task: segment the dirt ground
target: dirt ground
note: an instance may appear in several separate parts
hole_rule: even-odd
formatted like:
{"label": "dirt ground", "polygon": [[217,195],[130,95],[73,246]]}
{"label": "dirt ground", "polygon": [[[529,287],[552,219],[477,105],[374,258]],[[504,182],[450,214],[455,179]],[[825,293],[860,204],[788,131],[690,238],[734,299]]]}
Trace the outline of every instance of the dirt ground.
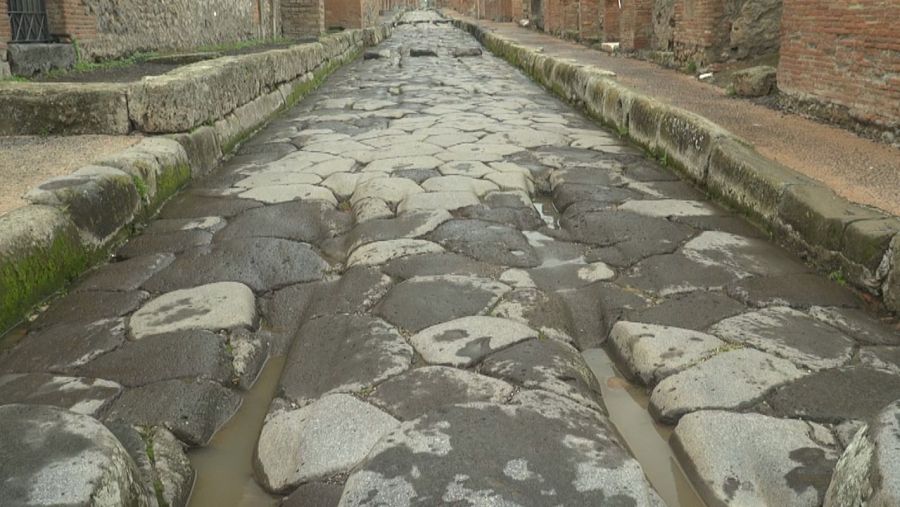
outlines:
{"label": "dirt ground", "polygon": [[0,197],[0,216],[27,203],[22,197],[27,190],[50,178],[68,174],[93,161],[128,147],[140,141],[141,137],[132,136],[81,135],[83,136],[55,137],[26,136],[0,137]]}

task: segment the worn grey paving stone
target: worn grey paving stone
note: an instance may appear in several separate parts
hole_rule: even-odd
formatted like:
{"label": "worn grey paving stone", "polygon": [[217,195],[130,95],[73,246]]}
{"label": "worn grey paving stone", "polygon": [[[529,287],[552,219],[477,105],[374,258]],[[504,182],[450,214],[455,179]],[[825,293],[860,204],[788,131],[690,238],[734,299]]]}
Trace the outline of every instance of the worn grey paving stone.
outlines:
{"label": "worn grey paving stone", "polygon": [[572,320],[572,336],[575,340],[577,348],[581,350],[600,347],[606,340],[609,329],[618,318],[604,313],[601,309],[600,301],[604,298],[615,298],[616,291],[608,290],[612,287],[618,290],[617,286],[610,284],[605,285],[601,283],[574,290],[566,290],[558,292],[559,296],[566,305]]}
{"label": "worn grey paving stone", "polygon": [[539,288],[555,291],[559,290],[576,289],[601,281],[607,281],[615,278],[616,274],[612,268],[603,262],[586,263],[579,259],[572,261],[557,261],[545,262],[540,266],[527,271]]}
{"label": "worn grey paving stone", "polygon": [[255,456],[257,470],[265,488],[273,492],[282,492],[301,483],[329,477],[349,470],[364,459],[376,442],[398,425],[398,421],[375,407],[346,394],[335,394],[326,396],[312,404],[298,409],[273,413],[268,416],[260,435]]}
{"label": "worn grey paving stone", "polygon": [[835,507],[851,505],[900,505],[900,400],[890,404],[873,419],[872,423],[858,431],[838,461],[831,483],[825,496],[824,505],[828,507]]}
{"label": "worn grey paving stone", "polygon": [[109,380],[94,378],[60,376],[42,373],[31,373],[29,374],[14,374],[0,375],[0,405],[12,404],[49,405],[69,410],[76,413],[96,417],[122,392],[122,385]]}
{"label": "worn grey paving stone", "polygon": [[147,280],[160,270],[165,268],[174,260],[175,256],[167,253],[155,254],[136,257],[128,260],[107,264],[89,273],[86,278],[75,287],[74,291],[135,291]]}
{"label": "worn grey paving stone", "polygon": [[291,202],[246,211],[231,219],[225,228],[215,234],[214,240],[216,241],[256,237],[271,237],[316,244],[325,239],[341,234],[352,226],[352,217],[348,214],[339,211],[330,206],[314,202]]}
{"label": "worn grey paving stone", "polygon": [[108,422],[104,424],[119,441],[137,466],[141,480],[146,490],[153,492],[157,502],[150,505],[162,504],[161,499],[171,506],[186,505],[194,483],[195,474],[180,442],[166,429],[159,427],[140,428],[119,422]]}
{"label": "worn grey paving stone", "polygon": [[175,261],[144,284],[145,289],[157,292],[163,292],[222,281],[242,282],[254,290],[261,292],[288,285],[321,279],[327,266],[324,260],[307,244],[276,238],[251,238],[218,242],[207,248],[197,248],[182,253]]}
{"label": "worn grey paving stone", "polygon": [[162,253],[177,254],[196,247],[202,247],[210,244],[214,235],[206,230],[192,229],[159,234],[146,232],[133,238],[115,252],[117,256],[128,259],[145,255]]}
{"label": "worn grey paving stone", "polygon": [[0,372],[48,372],[70,374],[76,367],[84,364],[92,359],[116,348],[126,341],[127,327],[123,318],[111,318],[88,324],[70,324],[66,323],[31,332],[13,349],[0,357]]}
{"label": "worn grey paving stone", "polygon": [[638,309],[628,314],[629,320],[682,328],[698,330],[704,330],[713,324],[731,316],[747,311],[746,307],[720,292],[697,291],[664,299],[649,307]]}
{"label": "worn grey paving stone", "polygon": [[752,275],[769,276],[777,276],[808,273],[810,269],[798,259],[779,247],[767,241],[741,236],[720,231],[704,231],[686,243],[682,249],[683,254],[696,262],[706,265],[723,265],[741,278]]}
{"label": "worn grey paving stone", "polygon": [[740,280],[729,285],[727,291],[729,295],[751,306],[759,307],[776,306],[788,306],[794,308],[808,308],[812,306],[844,307],[855,308],[860,307],[861,301],[853,292],[818,274],[788,274],[779,276],[761,277],[756,277]]}
{"label": "worn grey paving stone", "polygon": [[482,316],[471,316],[457,319],[429,327],[412,336],[409,341],[426,362],[433,364],[466,367],[476,363],[491,353],[524,340],[538,337],[538,332],[520,323],[506,319]]}
{"label": "worn grey paving stone", "polygon": [[136,309],[149,298],[149,294],[143,291],[118,292],[114,291],[97,291],[88,296],[78,293],[70,293],[57,299],[30,324],[29,329],[33,330],[47,327],[64,325],[72,329],[81,325],[98,324],[128,314]]}
{"label": "worn grey paving stone", "polygon": [[528,505],[545,497],[550,504],[577,505],[598,505],[618,503],[637,506],[662,505],[661,501],[646,481],[639,466],[595,417],[555,418],[526,405],[506,406],[484,403],[474,403],[450,407],[429,413],[418,419],[404,423],[376,444],[367,459],[348,478],[340,504],[345,507],[373,503],[458,503],[508,505]]}
{"label": "worn grey paving stone", "polygon": [[479,220],[451,220],[443,224],[428,236],[431,240],[442,245],[449,250],[478,260],[500,265],[516,267],[534,267],[539,263],[535,251],[521,232],[512,228]]}
{"label": "worn grey paving stone", "polygon": [[900,347],[862,347],[859,351],[859,359],[861,364],[887,372],[891,372],[900,374]]}
{"label": "worn grey paving stone", "polygon": [[227,222],[224,218],[216,216],[203,216],[205,217],[187,218],[157,219],[148,224],[144,231],[149,234],[165,234],[182,231],[197,230],[203,230],[214,234],[226,226]]}
{"label": "worn grey paving stone", "polygon": [[654,293],[660,296],[667,297],[679,295],[697,291],[708,291],[721,290],[730,283],[736,280],[740,277],[726,266],[719,264],[705,264],[694,260],[680,252],[672,254],[652,257],[640,262],[634,266],[616,281],[622,285]]}
{"label": "worn grey paving stone", "polygon": [[677,224],[663,218],[648,217],[625,211],[596,211],[589,208],[582,212],[578,203],[567,208],[560,218],[560,225],[571,234],[574,240],[599,246],[609,247],[615,246],[625,258],[645,258],[649,256],[672,252],[695,233],[693,229],[685,225]]}
{"label": "worn grey paving stone", "polygon": [[856,420],[866,420],[874,416],[885,406],[895,400],[900,399],[900,376],[864,366],[854,366],[818,372],[784,386],[768,396],[766,400],[774,413],[784,417],[801,417],[821,422],[838,423],[851,419]]}
{"label": "worn grey paving stone", "polygon": [[49,406],[12,404],[0,406],[0,433],[6,437],[0,440],[0,453],[5,457],[0,462],[0,504],[12,506],[113,505],[155,506],[153,493],[144,488],[137,466],[122,445],[110,431],[98,421],[88,416]]}
{"label": "worn grey paving stone", "polygon": [[256,319],[255,296],[248,286],[234,282],[220,282],[169,292],[148,302],[133,314],[129,322],[129,329],[136,340],[149,336],[187,330],[216,330],[254,327]]}
{"label": "worn grey paving stone", "polygon": [[595,377],[575,347],[554,340],[542,339],[534,339],[517,344],[489,356],[480,364],[479,371],[483,374],[502,379],[528,389],[540,389],[555,393],[592,408],[599,409],[600,387]]}
{"label": "worn grey paving stone", "polygon": [[417,210],[402,214],[396,218],[378,219],[373,219],[357,225],[345,235],[335,239],[336,247],[346,255],[360,246],[371,242],[401,239],[411,239],[423,236],[434,230],[438,226],[452,217],[446,210]]}
{"label": "worn grey paving stone", "polygon": [[511,397],[515,388],[507,382],[469,371],[450,367],[438,366],[426,366],[410,370],[379,385],[367,400],[401,420],[411,420],[444,406],[475,402],[486,402],[503,403]]}
{"label": "worn grey paving stone", "polygon": [[454,191],[452,192],[433,192],[413,194],[406,198],[397,206],[397,212],[401,214],[424,209],[453,211],[470,206],[479,205],[478,197],[474,193],[468,192]]}
{"label": "worn grey paving stone", "polygon": [[492,208],[488,206],[479,204],[481,205],[468,206],[455,211],[455,215],[460,218],[477,219],[482,221],[491,222],[515,228],[521,230],[533,230],[541,227],[545,224],[537,212],[532,208],[519,208],[497,207]]}
{"label": "worn grey paving stone", "polygon": [[227,353],[227,341],[225,337],[204,330],[196,330],[163,334],[125,343],[115,350],[101,356],[76,369],[82,375],[112,380],[128,387],[136,387],[160,381],[184,378],[202,378],[215,381],[221,384],[230,384],[235,378],[231,358]]}
{"label": "worn grey paving stone", "polygon": [[408,256],[389,261],[382,268],[383,272],[395,278],[402,279],[408,279],[416,276],[465,275],[483,277],[492,277],[498,275],[502,268],[485,262],[477,261],[459,254],[447,252],[429,253]]}
{"label": "worn grey paving stone", "polygon": [[164,426],[182,441],[191,446],[201,446],[206,444],[217,430],[236,412],[241,402],[240,396],[233,391],[207,380],[168,380],[136,388],[128,389],[112,404],[104,419],[110,421],[119,421],[138,426]]}
{"label": "worn grey paving stone", "polygon": [[443,248],[437,243],[421,239],[398,239],[368,243],[357,248],[348,256],[347,266],[374,266],[387,263],[392,260],[414,255],[445,252]]}
{"label": "worn grey paving stone", "polygon": [[369,389],[380,382],[406,371],[412,364],[413,350],[395,328],[379,319],[367,316],[345,315],[328,315],[307,322],[299,331],[289,354],[280,382],[280,387],[284,396],[296,404],[305,405],[328,393],[355,393]]}
{"label": "worn grey paving stone", "polygon": [[557,210],[562,213],[571,205],[577,202],[589,201],[596,204],[598,209],[605,207],[612,209],[617,205],[632,199],[638,199],[642,197],[640,193],[630,189],[603,185],[572,183],[563,183],[555,186],[553,193],[553,202]]}
{"label": "worn grey paving stone", "polygon": [[481,314],[496,303],[502,295],[509,291],[509,286],[488,279],[458,275],[442,275],[412,278],[393,287],[375,308],[374,313],[396,326],[414,332],[439,323],[465,316]]}
{"label": "worn grey paving stone", "polygon": [[344,488],[343,484],[324,482],[312,482],[301,485],[292,493],[281,502],[281,507],[334,507],[338,505]]}
{"label": "worn grey paving stone", "polygon": [[853,309],[815,306],[809,309],[809,314],[818,320],[836,328],[851,337],[861,342],[876,345],[900,345],[900,329],[892,329],[886,324],[880,322],[861,310]]}
{"label": "worn grey paving stone", "polygon": [[263,204],[252,200],[230,197],[215,197],[199,195],[195,192],[188,190],[172,198],[161,210],[159,217],[163,219],[194,218],[217,216],[229,218],[249,209],[262,207]]}
{"label": "worn grey paving stone", "polygon": [[[694,366],[664,379],[652,390],[649,409],[656,419],[665,422],[676,422],[683,414],[706,409],[741,409],[753,405],[777,387],[802,377],[807,374],[788,361],[753,349],[740,349],[720,353]],[[728,383],[723,383],[723,379],[728,379]]]}
{"label": "worn grey paving stone", "polygon": [[835,329],[823,324],[803,313],[786,307],[774,307],[747,313],[726,319],[712,326],[709,332],[730,342],[748,345],[788,360],[801,367],[813,370],[839,367],[849,362],[855,350],[855,342]]}
{"label": "worn grey paving stone", "polygon": [[509,293],[497,304],[493,308],[490,315],[516,321],[538,330],[546,337],[566,343],[574,344],[573,333],[574,324],[569,309],[562,298],[557,294],[530,288],[516,289]]}
{"label": "worn grey paving stone", "polygon": [[637,322],[619,321],[613,327],[610,334],[611,345],[615,354],[625,366],[626,373],[639,379],[644,385],[653,386],[663,379],[687,368],[715,354],[726,346],[726,343],[711,335],[686,329]]}
{"label": "worn grey paving stone", "polygon": [[[361,313],[369,310],[380,301],[393,285],[392,280],[375,268],[359,266],[346,269],[339,279],[321,283],[316,290],[310,303],[304,314],[306,319],[310,319],[325,315],[347,313]],[[294,303],[287,300],[286,305],[290,306]]]}
{"label": "worn grey paving stone", "polygon": [[837,444],[829,430],[824,426],[797,420],[779,419],[757,414],[742,414],[720,411],[701,411],[683,416],[673,434],[673,446],[702,497],[708,505],[783,505],[815,507],[821,505],[838,457]]}

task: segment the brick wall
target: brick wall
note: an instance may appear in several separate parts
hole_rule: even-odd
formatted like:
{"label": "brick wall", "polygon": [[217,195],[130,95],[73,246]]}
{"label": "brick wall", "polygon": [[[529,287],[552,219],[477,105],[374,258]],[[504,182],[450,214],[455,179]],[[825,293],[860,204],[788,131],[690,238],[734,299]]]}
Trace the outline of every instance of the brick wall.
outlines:
{"label": "brick wall", "polygon": [[282,33],[285,37],[303,37],[316,36],[325,31],[325,9],[324,0],[281,0],[281,6]]}
{"label": "brick wall", "polygon": [[900,35],[897,30],[897,22],[900,18],[900,3],[896,0],[785,0],[780,64],[778,70],[778,86],[783,92],[835,104],[845,109],[849,117],[862,122],[892,128],[900,128]]}
{"label": "brick wall", "polygon": [[652,20],[653,0],[622,0],[622,7],[619,18],[619,40],[621,49],[628,51],[649,48],[652,36]]}
{"label": "brick wall", "polygon": [[603,18],[602,24],[603,28],[603,40],[606,42],[619,42],[620,38],[620,20],[621,10],[619,4],[619,0],[605,0]]}
{"label": "brick wall", "polygon": [[326,29],[344,28],[342,29],[362,28],[363,23],[362,6],[362,0],[327,0],[324,5],[325,9],[325,25]]}
{"label": "brick wall", "polygon": [[[744,59],[778,51],[782,16],[782,0],[675,0],[673,11],[675,25],[673,45],[676,59],[683,62],[692,61],[702,66],[710,63]],[[853,0],[821,0],[832,2]]]}
{"label": "brick wall", "polygon": [[545,0],[543,4],[543,28],[546,32],[572,39],[599,39],[599,0]]}
{"label": "brick wall", "polygon": [[50,32],[51,36],[62,42],[70,42],[76,40],[80,42],[93,40],[97,38],[98,32],[98,19],[90,10],[85,0],[46,0],[46,6]]}
{"label": "brick wall", "polygon": [[8,6],[6,1],[0,1],[0,61],[6,61],[6,51],[7,43],[11,38],[11,27],[8,14]]}
{"label": "brick wall", "polygon": [[513,19],[512,8],[512,0],[481,0],[483,4],[482,17],[486,19],[497,21],[510,21]]}

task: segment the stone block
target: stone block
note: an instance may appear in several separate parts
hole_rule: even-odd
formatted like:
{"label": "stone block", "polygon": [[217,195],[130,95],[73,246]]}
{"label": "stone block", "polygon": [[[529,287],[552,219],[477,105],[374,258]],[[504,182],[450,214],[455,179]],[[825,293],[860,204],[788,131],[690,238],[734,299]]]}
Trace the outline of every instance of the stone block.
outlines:
{"label": "stone block", "polygon": [[729,136],[718,140],[711,153],[706,182],[707,188],[730,204],[768,225],[774,222],[782,195],[788,186],[802,184],[815,184],[812,180],[764,157],[738,139]]}
{"label": "stone block", "polygon": [[279,91],[275,90],[235,109],[233,113],[216,122],[214,126],[219,145],[224,153],[228,153],[251,132],[263,123],[266,119],[280,108],[284,103],[284,98]]}
{"label": "stone block", "polygon": [[838,196],[828,188],[820,185],[795,185],[786,189],[778,209],[778,219],[799,235],[800,239],[813,249],[823,249],[833,251],[840,251],[843,245],[844,231],[848,224],[858,220],[884,218],[881,214],[850,202]]}
{"label": "stone block", "polygon": [[776,68],[769,66],[755,66],[736,72],[733,76],[732,86],[734,91],[737,96],[746,97],[756,97],[768,95],[772,93],[776,90]]}
{"label": "stone block", "polygon": [[0,61],[0,80],[8,78],[12,76],[12,74],[9,63],[5,61]]}
{"label": "stone block", "polygon": [[190,162],[191,172],[194,178],[204,175],[208,173],[217,166],[222,156],[215,130],[213,127],[203,126],[189,133],[177,134],[171,137],[180,144],[184,149]]}
{"label": "stone block", "polygon": [[886,258],[892,239],[900,233],[900,219],[894,217],[852,222],[844,231],[843,247],[841,252],[845,260],[849,265],[848,270],[854,282],[876,293],[879,291],[882,280],[886,273],[887,263],[891,262]]}
{"label": "stone block", "polygon": [[127,85],[99,83],[11,83],[0,87],[0,135],[38,135],[57,134],[66,135],[89,134],[107,134],[118,135],[130,133],[131,128],[128,115],[128,103],[126,97]]}
{"label": "stone block", "polygon": [[625,134],[628,128],[628,118],[633,101],[636,96],[631,90],[614,82],[609,82],[605,88],[603,99],[602,112],[602,120],[619,130],[620,134]]}
{"label": "stone block", "polygon": [[652,152],[656,151],[658,146],[659,126],[662,118],[666,111],[667,107],[661,103],[651,98],[642,95],[638,95],[633,99],[628,120],[628,130],[630,138],[640,145]]}
{"label": "stone block", "polygon": [[85,166],[71,175],[53,178],[26,192],[25,199],[35,204],[58,207],[69,215],[73,223],[79,230],[83,242],[91,247],[100,248],[113,239],[123,226],[131,222],[139,208],[140,198],[133,178],[124,172],[113,168],[101,166]]}
{"label": "stone block", "polygon": [[660,122],[659,143],[659,149],[665,154],[667,162],[681,170],[691,179],[698,182],[705,182],[707,174],[708,162],[716,140],[729,134],[720,127],[704,118],[680,109],[671,108],[662,117]]}
{"label": "stone block", "polygon": [[887,273],[885,281],[882,287],[885,305],[891,310],[900,314],[900,233],[891,241],[884,263],[883,268]]}
{"label": "stone block", "polygon": [[16,209],[0,217],[0,331],[7,329],[21,320],[32,307],[60,288],[69,280],[81,273],[89,264],[89,256],[81,242],[77,228],[63,211],[52,207],[31,205]]}
{"label": "stone block", "polygon": [[17,75],[27,77],[55,70],[72,68],[76,62],[76,54],[74,46],[70,44],[49,44],[40,43],[36,44],[9,44],[7,50],[8,62],[13,73]]}

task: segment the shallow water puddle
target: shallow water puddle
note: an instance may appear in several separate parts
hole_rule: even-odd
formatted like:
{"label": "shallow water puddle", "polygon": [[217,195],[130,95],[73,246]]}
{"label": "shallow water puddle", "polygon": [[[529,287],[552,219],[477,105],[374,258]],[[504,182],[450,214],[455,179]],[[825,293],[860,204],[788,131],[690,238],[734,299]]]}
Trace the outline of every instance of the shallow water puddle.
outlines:
{"label": "shallow water puddle", "polygon": [[253,476],[253,453],[271,401],[276,391],[279,378],[286,360],[284,356],[272,358],[268,361],[252,389],[245,394],[240,409],[215,435],[208,446],[190,451],[188,455],[197,475],[189,506],[194,507],[227,507],[274,506],[279,504],[281,499],[271,496],[258,485]]}
{"label": "shallow water puddle", "polygon": [[644,389],[627,381],[616,369],[612,360],[604,349],[586,349],[582,354],[589,367],[600,382],[602,398],[609,412],[609,418],[635,457],[641,465],[648,479],[669,507],[704,507],[705,505],[694,490],[674,456],[668,443],[672,430],[655,422],[647,410],[649,400]]}

